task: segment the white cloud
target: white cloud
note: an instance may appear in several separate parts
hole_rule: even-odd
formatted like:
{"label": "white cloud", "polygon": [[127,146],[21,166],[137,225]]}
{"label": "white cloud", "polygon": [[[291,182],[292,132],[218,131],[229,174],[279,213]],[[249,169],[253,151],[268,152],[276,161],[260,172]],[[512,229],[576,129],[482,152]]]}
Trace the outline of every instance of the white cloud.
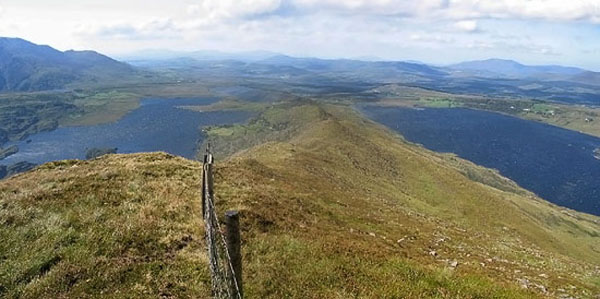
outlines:
{"label": "white cloud", "polygon": [[446,35],[439,34],[423,33],[414,33],[409,35],[409,39],[413,41],[426,43],[441,44],[447,44],[455,42],[455,39],[450,37]]}
{"label": "white cloud", "polygon": [[0,35],[17,36],[63,49],[93,49],[110,54],[119,54],[146,48],[166,48],[178,50],[216,49],[226,51],[254,50],[263,49],[300,56],[341,57],[374,55],[387,59],[414,59],[436,63],[477,58],[503,57],[542,62],[552,55],[562,54],[559,59],[585,67],[586,62],[600,67],[596,53],[585,53],[584,49],[600,49],[596,23],[600,23],[599,0],[254,0],[130,0],[126,1],[110,0],[63,1],[51,3],[43,0],[0,0],[3,13],[0,18]]}
{"label": "white cloud", "polygon": [[322,0],[290,0],[294,5],[302,9],[307,9],[316,10],[325,9],[340,12],[364,14],[395,15],[416,15],[426,13],[435,10],[444,9],[448,4],[448,0],[420,0],[418,1],[406,0]]}
{"label": "white cloud", "polygon": [[[417,1],[409,0],[289,0],[289,5],[308,12],[328,10],[335,13],[348,14],[368,14],[410,17],[457,19],[491,18],[512,19],[543,19],[551,21],[577,21],[600,22],[600,1],[596,0],[460,0],[421,0]],[[236,10],[248,10],[248,1],[242,1],[233,5],[231,0],[205,0],[202,7],[211,12],[228,15],[235,15]],[[271,12],[281,5],[281,1],[261,0],[251,5],[258,10],[266,8]]]}
{"label": "white cloud", "polygon": [[79,26],[76,30],[75,34],[86,38],[111,39],[144,40],[142,39],[166,39],[175,38],[180,35],[180,31],[171,19],[156,19],[146,22],[137,24],[123,23],[85,25]]}
{"label": "white cloud", "polygon": [[482,17],[503,18],[540,19],[544,19],[552,21],[573,21],[582,20],[595,22],[600,16],[600,2],[595,0],[572,0],[568,1],[562,0],[502,0],[498,1],[462,0],[457,0],[457,9],[468,10]]}
{"label": "white cloud", "polygon": [[280,7],[281,3],[281,0],[203,0],[198,3],[189,5],[187,9],[188,14],[201,18],[214,19],[227,19],[252,16],[268,13],[273,11]]}
{"label": "white cloud", "polygon": [[477,21],[473,20],[463,20],[461,21],[455,22],[453,25],[455,29],[465,32],[475,32],[479,30]]}

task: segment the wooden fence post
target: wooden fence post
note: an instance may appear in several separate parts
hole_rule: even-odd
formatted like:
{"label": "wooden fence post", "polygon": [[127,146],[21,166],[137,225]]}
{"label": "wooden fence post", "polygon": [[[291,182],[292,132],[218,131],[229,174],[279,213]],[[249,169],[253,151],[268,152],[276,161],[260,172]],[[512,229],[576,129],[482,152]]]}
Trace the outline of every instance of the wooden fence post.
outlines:
{"label": "wooden fence post", "polygon": [[[239,215],[237,211],[227,211],[225,214],[226,236],[226,245],[229,255],[235,276],[235,280],[231,279],[229,289],[230,287],[230,294],[237,294],[239,290],[240,298],[243,298],[242,268],[241,244],[239,222]],[[233,297],[237,299],[237,296]],[[233,275],[230,276],[233,278]]]}
{"label": "wooden fence post", "polygon": [[212,154],[208,153],[204,156],[203,174],[202,183],[202,214],[205,215],[206,203],[205,203],[207,195],[210,196],[211,200],[214,199],[214,182],[212,169],[213,163],[213,158]]}
{"label": "wooden fence post", "polygon": [[207,183],[206,166],[208,158],[208,154],[205,154],[204,156],[202,174],[201,200],[202,200],[201,204],[202,208],[202,215],[203,219],[205,219],[206,211],[206,194],[207,188],[206,181]]}

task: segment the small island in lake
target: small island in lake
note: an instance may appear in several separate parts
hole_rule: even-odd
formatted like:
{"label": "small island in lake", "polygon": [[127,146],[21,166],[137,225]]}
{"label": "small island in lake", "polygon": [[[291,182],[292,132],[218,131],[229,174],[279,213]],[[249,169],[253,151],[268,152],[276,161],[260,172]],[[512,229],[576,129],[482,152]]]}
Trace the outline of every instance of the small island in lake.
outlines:
{"label": "small island in lake", "polygon": [[0,160],[2,160],[12,155],[17,153],[19,150],[19,148],[15,145],[4,148],[0,148]]}

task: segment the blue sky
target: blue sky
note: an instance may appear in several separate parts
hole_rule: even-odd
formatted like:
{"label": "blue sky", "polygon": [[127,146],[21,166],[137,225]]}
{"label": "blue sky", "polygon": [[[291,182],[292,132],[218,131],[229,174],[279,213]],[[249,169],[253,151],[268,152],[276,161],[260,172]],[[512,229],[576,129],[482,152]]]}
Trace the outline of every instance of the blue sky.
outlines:
{"label": "blue sky", "polygon": [[168,1],[146,0],[77,0],[0,0],[0,35],[21,37],[42,44],[48,44],[62,50],[71,49],[91,49],[111,55],[120,55],[145,49],[166,49],[186,51],[205,49],[227,51],[267,50],[298,56],[312,56],[328,58],[374,57],[397,60],[416,60],[438,64],[493,57],[515,59],[528,64],[555,64],[572,65],[600,71],[600,0],[423,0],[419,1],[399,0],[172,0]]}

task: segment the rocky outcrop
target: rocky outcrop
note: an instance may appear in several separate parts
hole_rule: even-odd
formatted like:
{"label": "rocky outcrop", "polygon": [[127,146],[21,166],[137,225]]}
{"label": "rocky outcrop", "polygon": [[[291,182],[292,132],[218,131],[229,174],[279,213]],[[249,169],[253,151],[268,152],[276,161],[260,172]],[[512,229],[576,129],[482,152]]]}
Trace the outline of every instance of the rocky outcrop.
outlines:
{"label": "rocky outcrop", "polygon": [[17,153],[19,150],[19,148],[15,145],[5,148],[0,148],[0,160],[2,160],[12,155]]}
{"label": "rocky outcrop", "polygon": [[118,149],[116,148],[91,148],[86,151],[86,159],[94,159],[107,154],[116,154]]}

